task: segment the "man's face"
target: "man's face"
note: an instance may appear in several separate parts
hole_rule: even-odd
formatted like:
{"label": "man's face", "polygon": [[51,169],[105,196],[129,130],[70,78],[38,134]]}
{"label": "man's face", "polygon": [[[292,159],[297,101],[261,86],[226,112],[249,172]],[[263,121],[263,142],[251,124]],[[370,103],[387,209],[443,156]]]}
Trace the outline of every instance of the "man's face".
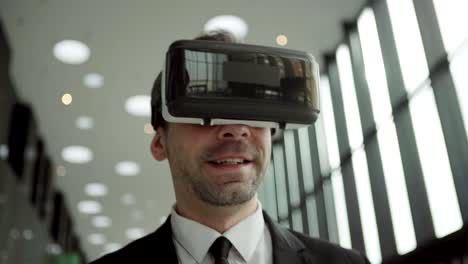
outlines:
{"label": "man's face", "polygon": [[157,160],[168,159],[173,177],[176,192],[179,196],[184,195],[186,199],[195,198],[216,206],[238,205],[248,201],[254,196],[269,163],[271,151],[271,137],[270,130],[266,128],[255,128],[244,125],[206,126],[187,124],[178,124],[172,123],[165,129],[159,128],[152,144],[152,153]]}

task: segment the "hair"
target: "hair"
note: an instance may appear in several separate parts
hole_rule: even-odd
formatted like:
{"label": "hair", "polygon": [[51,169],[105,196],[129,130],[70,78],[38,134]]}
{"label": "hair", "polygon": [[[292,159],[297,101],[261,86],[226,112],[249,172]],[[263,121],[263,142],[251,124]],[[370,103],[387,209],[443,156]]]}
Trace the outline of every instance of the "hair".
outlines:
{"label": "hair", "polygon": [[[162,72],[160,72],[155,80],[152,88],[151,97],[151,123],[155,131],[159,127],[166,128],[167,124],[164,118],[163,120],[161,106],[162,108],[161,94],[161,90]],[[214,31],[202,34],[194,38],[194,40],[216,41],[220,42],[231,43],[241,43],[232,33],[222,30]]]}

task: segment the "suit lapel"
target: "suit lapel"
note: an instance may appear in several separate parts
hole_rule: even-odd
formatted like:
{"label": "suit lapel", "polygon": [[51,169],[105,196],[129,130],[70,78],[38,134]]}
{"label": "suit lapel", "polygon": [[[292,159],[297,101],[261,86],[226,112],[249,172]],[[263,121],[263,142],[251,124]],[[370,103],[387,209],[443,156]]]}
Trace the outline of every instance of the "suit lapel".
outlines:
{"label": "suit lapel", "polygon": [[159,259],[165,259],[164,263],[172,263],[177,264],[178,260],[176,250],[173,241],[172,229],[170,219],[170,215],[163,225],[155,231],[152,235],[153,245],[156,245],[151,252],[155,254],[156,248],[158,252],[157,257]]}
{"label": "suit lapel", "polygon": [[[264,212],[263,213],[264,219],[270,232],[272,241],[273,261],[274,264],[300,264],[305,263],[303,259],[308,259],[307,254],[304,254],[305,245],[289,231],[277,224]],[[157,246],[152,249],[157,248],[158,254],[158,259],[163,259],[168,260],[164,263],[178,263],[178,260],[175,247],[173,241],[172,226],[171,228],[170,215],[163,225],[159,228],[151,235],[151,244]]]}
{"label": "suit lapel", "polygon": [[265,212],[263,212],[264,218],[271,235],[272,242],[273,258],[273,264],[298,264],[303,263],[303,252],[305,248],[304,244],[286,229],[275,223],[272,220]]}

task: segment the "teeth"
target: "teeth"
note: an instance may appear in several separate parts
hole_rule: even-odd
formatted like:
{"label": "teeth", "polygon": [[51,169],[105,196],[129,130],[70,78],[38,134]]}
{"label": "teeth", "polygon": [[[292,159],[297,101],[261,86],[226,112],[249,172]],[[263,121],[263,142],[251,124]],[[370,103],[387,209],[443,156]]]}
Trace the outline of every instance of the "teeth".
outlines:
{"label": "teeth", "polygon": [[244,163],[244,160],[242,159],[226,159],[222,160],[219,160],[213,161],[217,164],[226,164],[231,165],[240,164]]}

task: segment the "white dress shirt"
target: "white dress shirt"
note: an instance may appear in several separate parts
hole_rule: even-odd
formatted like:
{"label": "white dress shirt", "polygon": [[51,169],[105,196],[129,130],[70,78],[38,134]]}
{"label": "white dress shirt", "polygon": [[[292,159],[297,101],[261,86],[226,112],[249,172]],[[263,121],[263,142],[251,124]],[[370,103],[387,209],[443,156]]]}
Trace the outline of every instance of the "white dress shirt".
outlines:
{"label": "white dress shirt", "polygon": [[213,242],[220,236],[226,237],[233,245],[228,256],[228,260],[230,264],[273,264],[271,235],[264,221],[261,204],[258,200],[258,206],[255,212],[222,234],[209,227],[184,217],[178,214],[173,206],[171,214],[171,223],[173,234],[173,240],[180,264],[214,264],[214,259],[208,251]]}

